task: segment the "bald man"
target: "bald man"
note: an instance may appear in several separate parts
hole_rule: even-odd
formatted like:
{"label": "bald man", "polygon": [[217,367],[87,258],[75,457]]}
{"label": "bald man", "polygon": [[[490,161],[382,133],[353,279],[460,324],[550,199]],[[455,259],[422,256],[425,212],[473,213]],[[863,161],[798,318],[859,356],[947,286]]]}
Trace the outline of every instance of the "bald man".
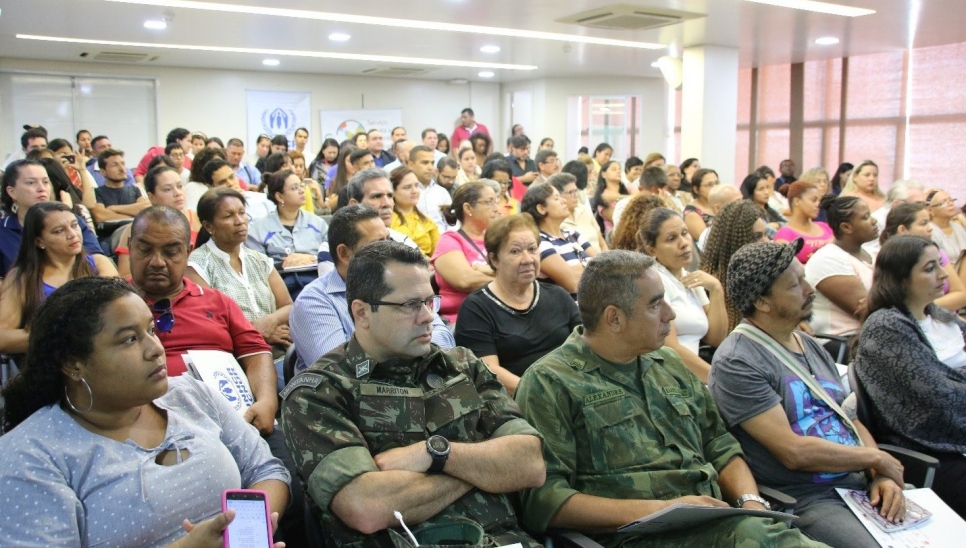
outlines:
{"label": "bald man", "polygon": [[391,174],[392,170],[403,165],[407,165],[406,159],[408,159],[411,150],[417,144],[413,141],[409,140],[403,140],[402,142],[398,141],[394,142],[392,153],[395,155],[396,159],[383,167],[383,169],[387,174]]}
{"label": "bald man", "polygon": [[[708,199],[713,215],[717,215],[720,210],[730,203],[741,200],[742,196],[739,189],[733,185],[719,184],[714,187],[711,191]],[[710,232],[710,225],[713,221],[713,216],[711,222],[708,223],[708,227],[702,233],[696,243],[699,250],[703,251]]]}

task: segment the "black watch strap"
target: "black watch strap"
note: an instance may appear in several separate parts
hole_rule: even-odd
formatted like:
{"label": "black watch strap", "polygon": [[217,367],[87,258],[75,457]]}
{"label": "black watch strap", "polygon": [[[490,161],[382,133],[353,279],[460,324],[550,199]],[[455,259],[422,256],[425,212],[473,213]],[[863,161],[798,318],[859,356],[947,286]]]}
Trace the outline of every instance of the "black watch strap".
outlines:
{"label": "black watch strap", "polygon": [[[442,473],[446,463],[450,452],[449,443],[444,437],[438,435],[434,435],[427,440],[427,450],[432,460],[431,464],[427,472],[431,474],[437,474]],[[434,443],[438,445],[442,443],[443,447],[433,448]]]}
{"label": "black watch strap", "polygon": [[442,473],[446,463],[448,455],[444,456],[440,456],[431,454],[432,459],[432,463],[428,470],[428,473],[433,474],[437,474]]}

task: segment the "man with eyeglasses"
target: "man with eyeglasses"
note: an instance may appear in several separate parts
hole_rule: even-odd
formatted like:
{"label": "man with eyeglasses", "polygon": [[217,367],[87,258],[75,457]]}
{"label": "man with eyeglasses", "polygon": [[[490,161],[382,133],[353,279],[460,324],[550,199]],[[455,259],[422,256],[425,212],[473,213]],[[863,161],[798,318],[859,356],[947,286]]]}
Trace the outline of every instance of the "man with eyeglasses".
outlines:
{"label": "man with eyeglasses", "polygon": [[437,162],[436,168],[437,168],[436,182],[441,186],[452,196],[456,189],[456,180],[459,168],[458,162],[452,157],[446,156]]}
{"label": "man with eyeglasses", "polygon": [[486,544],[539,546],[521,530],[508,493],[543,484],[545,473],[540,435],[521,417],[519,409],[485,365],[464,347],[445,351],[432,343],[432,323],[440,302],[429,282],[429,264],[420,251],[392,241],[378,241],[361,248],[348,263],[345,290],[355,329],[353,337],[294,378],[282,393],[282,427],[308,493],[313,516],[319,520],[328,545],[361,544],[392,547],[394,535],[405,535],[393,513],[399,514],[423,544],[437,544],[424,535],[432,528],[447,528],[441,536],[455,544],[482,544],[481,538],[467,539],[468,528],[487,535]]}
{"label": "man with eyeglasses", "polygon": [[184,166],[187,156],[186,152],[181,144],[177,142],[167,144],[164,153],[171,159],[182,180],[182,184],[186,185],[190,180],[190,170]]}
{"label": "man with eyeglasses", "polygon": [[560,167],[556,152],[552,150],[544,149],[537,152],[534,160],[537,166],[538,174],[536,178],[536,182],[547,182],[550,177],[559,172]]}
{"label": "man with eyeglasses", "polygon": [[[187,370],[182,356],[189,350],[218,350],[232,354],[244,370],[256,402],[246,411],[244,418],[256,428],[267,441],[273,454],[284,462],[289,472],[295,474],[294,463],[283,441],[281,431],[275,429],[275,416],[278,406],[276,372],[269,347],[260,333],[252,326],[234,300],[211,288],[202,288],[184,276],[190,242],[190,226],[187,219],[181,212],[166,206],[152,206],[139,212],[132,222],[129,243],[131,270],[130,282],[152,310],[155,320],[155,332],[165,349],[168,376],[180,376]],[[293,482],[291,509],[283,515],[279,528],[293,546],[304,536],[301,487]]]}
{"label": "man with eyeglasses", "polygon": [[[328,352],[350,339],[354,331],[354,325],[346,298],[346,280],[349,263],[356,252],[368,243],[389,239],[389,232],[379,212],[367,205],[355,204],[339,209],[331,219],[328,230],[327,243],[335,267],[307,285],[295,300],[289,319],[290,330],[297,354],[296,370],[300,371],[311,365]],[[453,335],[439,317],[435,314],[432,329],[433,343],[443,348],[452,348],[455,344]]]}

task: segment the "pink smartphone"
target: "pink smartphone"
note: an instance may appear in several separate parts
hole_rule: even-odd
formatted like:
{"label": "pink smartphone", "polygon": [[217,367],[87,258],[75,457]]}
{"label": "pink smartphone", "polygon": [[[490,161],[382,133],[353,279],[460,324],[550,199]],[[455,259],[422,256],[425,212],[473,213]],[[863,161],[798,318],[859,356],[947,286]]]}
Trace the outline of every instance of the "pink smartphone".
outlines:
{"label": "pink smartphone", "polygon": [[272,540],[270,510],[268,504],[267,495],[264,491],[240,489],[238,490],[224,490],[223,495],[222,506],[223,512],[231,509],[236,512],[236,516],[224,533],[224,548],[272,548],[273,544]]}

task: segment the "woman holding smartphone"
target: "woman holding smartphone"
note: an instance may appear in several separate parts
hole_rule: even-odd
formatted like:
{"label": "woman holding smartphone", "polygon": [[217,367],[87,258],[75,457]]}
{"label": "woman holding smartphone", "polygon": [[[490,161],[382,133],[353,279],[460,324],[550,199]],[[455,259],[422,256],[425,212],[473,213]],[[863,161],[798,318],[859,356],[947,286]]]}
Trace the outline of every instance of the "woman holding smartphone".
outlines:
{"label": "woman holding smartphone", "polygon": [[[156,335],[153,313],[130,285],[119,279],[84,278],[70,281],[52,294],[41,308],[31,328],[26,365],[2,392],[6,402],[0,446],[0,507],[18,510],[0,512],[0,545],[75,546],[222,546],[222,532],[234,518],[234,512],[221,512],[221,493],[227,489],[249,488],[267,492],[270,508],[279,511],[288,505],[290,476],[281,461],[273,457],[267,444],[222,397],[187,375],[168,379],[163,348]],[[157,321],[177,321],[162,314]]]}

